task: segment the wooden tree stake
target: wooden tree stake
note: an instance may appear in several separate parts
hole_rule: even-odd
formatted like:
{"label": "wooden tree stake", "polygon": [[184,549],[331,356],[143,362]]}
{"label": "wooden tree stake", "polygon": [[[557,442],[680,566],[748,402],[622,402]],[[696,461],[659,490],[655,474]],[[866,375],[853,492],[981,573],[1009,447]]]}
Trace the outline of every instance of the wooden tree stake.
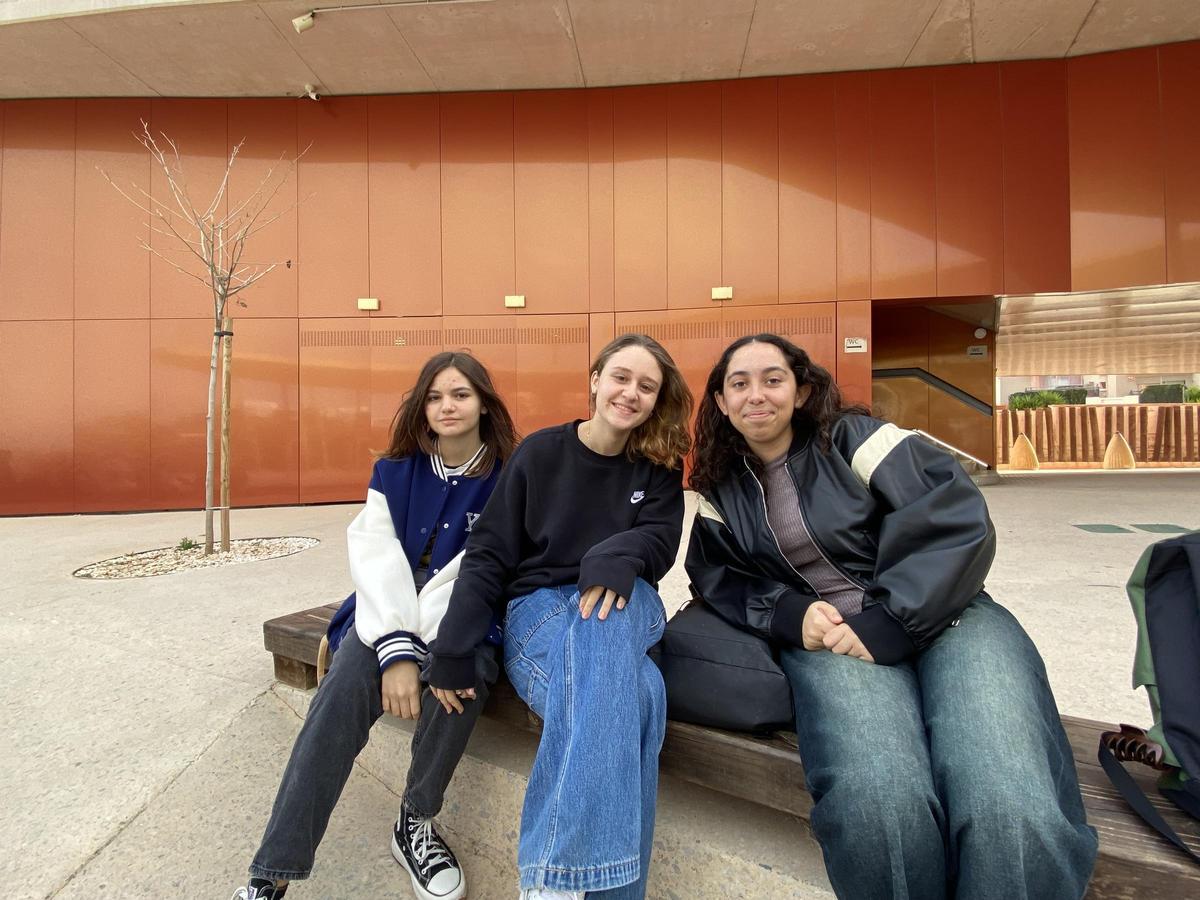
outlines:
{"label": "wooden tree stake", "polygon": [[221,552],[228,552],[230,548],[230,445],[231,424],[230,419],[231,391],[232,343],[232,318],[226,317],[222,320],[223,342],[221,408]]}

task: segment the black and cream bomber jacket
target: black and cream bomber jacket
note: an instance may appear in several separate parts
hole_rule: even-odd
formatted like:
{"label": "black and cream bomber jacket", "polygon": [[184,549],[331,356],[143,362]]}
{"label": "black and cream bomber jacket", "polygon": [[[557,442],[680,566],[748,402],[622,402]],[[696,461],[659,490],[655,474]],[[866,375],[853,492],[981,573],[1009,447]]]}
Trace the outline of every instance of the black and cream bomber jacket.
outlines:
{"label": "black and cream bomber jacket", "polygon": [[[785,464],[794,481],[804,521],[822,556],[864,591],[863,612],[846,620],[879,664],[895,664],[926,648],[979,595],[995,553],[995,534],[983,496],[955,459],[911,432],[866,416],[845,414],[832,426],[832,449],[823,453],[813,435],[797,433]],[[731,624],[779,643],[802,646],[801,627],[806,610],[818,596],[783,555],[767,518],[763,485],[745,460],[737,471],[700,498],[685,563],[694,593]]]}

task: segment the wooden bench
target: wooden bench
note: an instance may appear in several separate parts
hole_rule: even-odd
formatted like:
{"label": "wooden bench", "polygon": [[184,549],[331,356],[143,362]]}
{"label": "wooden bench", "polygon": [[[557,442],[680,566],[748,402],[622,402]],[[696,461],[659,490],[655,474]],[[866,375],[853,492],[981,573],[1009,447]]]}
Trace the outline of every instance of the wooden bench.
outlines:
{"label": "wooden bench", "polygon": [[[1148,828],[1118,795],[1095,760],[1099,734],[1116,726],[1064,715],[1063,722],[1073,750],[1089,822],[1100,835],[1100,852],[1088,898],[1172,898],[1200,897],[1200,869]],[[669,721],[660,760],[661,769],[677,778],[807,819],[812,806],[793,734],[783,733],[764,738]],[[268,621],[264,625],[264,644],[274,656],[275,675],[280,682],[307,690],[316,686],[318,645],[338,604],[330,604]],[[540,723],[502,678],[489,699],[485,715],[524,729],[540,730]],[[1155,791],[1153,774],[1133,772],[1162,814],[1194,849],[1200,850],[1200,824],[1186,816]]]}

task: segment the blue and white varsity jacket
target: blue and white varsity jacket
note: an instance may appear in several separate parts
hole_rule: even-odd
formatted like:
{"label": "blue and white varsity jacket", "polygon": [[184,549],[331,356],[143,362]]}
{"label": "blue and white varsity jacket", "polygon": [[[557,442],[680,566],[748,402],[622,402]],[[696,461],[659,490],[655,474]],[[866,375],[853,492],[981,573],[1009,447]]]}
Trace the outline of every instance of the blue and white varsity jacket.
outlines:
{"label": "blue and white varsity jacket", "polygon": [[[479,517],[499,477],[499,465],[486,477],[447,475],[440,459],[422,453],[399,460],[381,459],[375,463],[364,507],[346,530],[351,575],[355,588],[329,625],[330,649],[335,650],[352,625],[360,640],[377,651],[380,672],[399,660],[424,661],[447,607],[462,551],[475,520]],[[418,595],[413,574],[432,536],[434,541],[428,566],[428,581]]]}

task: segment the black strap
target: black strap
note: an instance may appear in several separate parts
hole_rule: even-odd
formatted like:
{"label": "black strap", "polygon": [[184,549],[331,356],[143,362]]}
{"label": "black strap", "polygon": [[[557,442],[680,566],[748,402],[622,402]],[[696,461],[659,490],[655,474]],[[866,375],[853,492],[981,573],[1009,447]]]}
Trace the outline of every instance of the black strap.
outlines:
{"label": "black strap", "polygon": [[1098,751],[1098,760],[1115,787],[1130,806],[1153,828],[1166,839],[1196,862],[1200,864],[1200,856],[1189,848],[1154,807],[1137,783],[1116,758],[1108,747],[1101,742]]}

